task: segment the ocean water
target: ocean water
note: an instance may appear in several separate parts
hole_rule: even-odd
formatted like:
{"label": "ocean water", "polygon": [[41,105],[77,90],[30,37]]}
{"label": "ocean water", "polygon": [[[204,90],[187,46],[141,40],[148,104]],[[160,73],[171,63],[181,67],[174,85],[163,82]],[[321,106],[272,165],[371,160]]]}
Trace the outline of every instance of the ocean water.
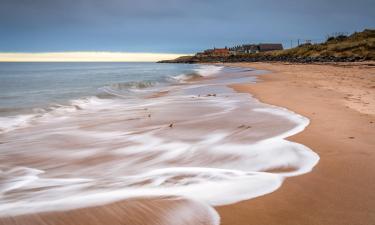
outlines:
{"label": "ocean water", "polygon": [[319,156],[306,146],[285,140],[290,136],[302,131],[309,123],[308,119],[286,109],[265,104],[245,93],[236,93],[229,84],[257,81],[257,77],[262,71],[217,66],[138,63],[49,64],[1,64],[0,123],[0,216],[12,216],[30,213],[71,209],[142,197],[179,197],[198,202],[200,211],[205,205],[211,218],[206,224],[219,224],[219,217],[211,206],[225,205],[271,193],[279,188],[286,178],[310,172],[318,162]]}
{"label": "ocean water", "polygon": [[194,73],[197,66],[190,65],[157,64],[153,63],[0,63],[0,116],[18,114],[41,108],[45,108],[54,104],[65,104],[74,99],[104,94],[108,91],[125,91],[129,88],[142,88],[155,85],[160,85],[169,81],[175,76],[183,74]]}
{"label": "ocean water", "polygon": [[6,131],[24,125],[30,118],[41,115],[47,112],[64,108],[74,105],[78,107],[78,101],[88,101],[93,97],[100,99],[116,97],[129,98],[139,95],[143,92],[151,91],[155,88],[159,88],[172,83],[177,83],[195,74],[199,73],[199,66],[184,64],[179,65],[169,64],[143,63],[0,63],[0,130]]}

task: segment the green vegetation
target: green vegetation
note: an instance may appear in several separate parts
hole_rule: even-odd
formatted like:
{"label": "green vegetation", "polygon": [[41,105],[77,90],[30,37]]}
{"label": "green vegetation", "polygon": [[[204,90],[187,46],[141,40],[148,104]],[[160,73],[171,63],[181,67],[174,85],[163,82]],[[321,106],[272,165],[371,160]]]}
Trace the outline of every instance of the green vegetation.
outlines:
{"label": "green vegetation", "polygon": [[367,29],[362,32],[352,34],[351,36],[340,35],[336,37],[332,37],[328,38],[326,42],[319,44],[305,44],[298,47],[281,51],[277,51],[265,53],[264,54],[268,55],[277,56],[300,57],[309,57],[313,58],[322,57],[349,58],[359,58],[369,60],[375,60],[375,30],[371,30]]}
{"label": "green vegetation", "polygon": [[375,30],[367,29],[362,32],[356,32],[349,36],[341,35],[334,37],[329,37],[326,42],[318,44],[304,44],[294,48],[290,49],[275,51],[255,53],[230,55],[228,56],[185,56],[172,60],[162,61],[160,62],[173,63],[193,63],[216,62],[245,62],[268,61],[282,61],[306,63],[315,62],[346,62],[370,60],[375,60]]}

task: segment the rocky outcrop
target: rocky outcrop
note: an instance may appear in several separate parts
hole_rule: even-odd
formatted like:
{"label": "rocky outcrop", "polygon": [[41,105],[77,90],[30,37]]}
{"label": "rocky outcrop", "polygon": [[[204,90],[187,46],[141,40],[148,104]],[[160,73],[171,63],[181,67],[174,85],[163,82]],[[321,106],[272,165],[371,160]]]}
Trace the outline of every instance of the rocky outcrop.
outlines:
{"label": "rocky outcrop", "polygon": [[203,55],[187,56],[181,57],[174,60],[169,60],[161,61],[161,63],[200,63],[223,62],[265,62],[272,61],[291,62],[302,63],[325,62],[351,62],[360,61],[375,60],[375,30],[371,30],[367,29],[362,32],[355,33],[347,37],[342,35],[341,36],[328,38],[326,42],[318,44],[307,44],[301,45],[295,48],[277,51],[243,54],[224,56],[201,56]]}
{"label": "rocky outcrop", "polygon": [[307,57],[283,56],[261,55],[253,55],[245,56],[239,56],[217,57],[191,57],[182,59],[168,60],[161,61],[158,63],[190,63],[188,64],[197,63],[203,63],[226,62],[290,62],[302,63],[325,62],[354,62],[359,61],[374,60],[371,58],[357,56],[341,57],[329,56]]}

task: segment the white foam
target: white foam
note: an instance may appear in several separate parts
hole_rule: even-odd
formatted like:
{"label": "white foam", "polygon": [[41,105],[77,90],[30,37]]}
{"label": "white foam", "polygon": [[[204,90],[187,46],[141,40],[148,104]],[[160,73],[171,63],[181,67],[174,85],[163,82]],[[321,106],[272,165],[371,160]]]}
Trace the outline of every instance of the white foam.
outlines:
{"label": "white foam", "polygon": [[[14,215],[44,211],[69,209],[108,203],[124,199],[148,196],[180,196],[213,206],[229,204],[271,193],[280,187],[285,178],[310,172],[319,160],[318,155],[305,146],[284,139],[301,131],[309,124],[308,119],[283,108],[266,105],[255,100],[244,94],[235,93],[219,84],[212,84],[186,85],[173,91],[168,95],[157,98],[137,100],[131,99],[114,99],[104,100],[93,98],[72,102],[83,110],[55,111],[32,128],[31,132],[11,132],[9,140],[0,146],[1,160],[6,166],[3,172],[5,178],[0,181],[0,215]],[[38,156],[49,159],[26,168],[29,172],[20,174],[12,172],[12,160],[18,159],[14,152],[21,153],[23,157],[33,159]],[[23,195],[10,195],[9,190]],[[209,95],[214,91],[218,91],[215,96]],[[32,173],[32,171],[43,171],[43,173]]]}
{"label": "white foam", "polygon": [[67,105],[53,104],[55,105],[49,106],[47,110],[43,109],[34,109],[35,113],[31,114],[26,114],[14,116],[0,117],[0,134],[9,132],[15,130],[28,127],[34,124],[48,121],[52,119],[55,120],[63,118],[63,117],[84,109],[91,107],[108,107],[108,105],[112,104],[116,101],[109,99],[100,99],[96,97],[90,97],[86,98],[76,99],[70,101]]}
{"label": "white foam", "polygon": [[280,134],[277,138],[286,138],[301,132],[309,125],[309,119],[293,112],[285,108],[268,105],[268,107],[266,108],[257,108],[253,109],[254,111],[268,113],[286,118],[295,123],[297,125],[292,129],[291,129],[284,133]]}
{"label": "white foam", "polygon": [[173,81],[178,81],[176,82],[184,83],[189,80],[193,78],[202,77],[207,77],[212,76],[219,73],[219,72],[224,68],[220,66],[206,65],[201,65],[197,68],[193,70],[196,72],[192,74],[182,74],[170,77]]}
{"label": "white foam", "polygon": [[24,127],[25,127],[29,124],[30,120],[31,119],[35,116],[33,115],[17,115],[19,116],[0,117],[0,134],[3,133],[9,132],[9,131]]}
{"label": "white foam", "polygon": [[211,76],[216,74],[220,72],[224,67],[223,66],[211,65],[200,65],[199,67],[195,69],[196,72],[201,75],[205,77],[207,76]]}
{"label": "white foam", "polygon": [[44,172],[36,169],[28,168],[17,167],[7,171],[0,171],[0,181],[1,179],[0,188],[0,194],[6,193],[6,192],[21,188],[22,187],[27,185],[28,184],[33,182],[38,179],[38,175]]}

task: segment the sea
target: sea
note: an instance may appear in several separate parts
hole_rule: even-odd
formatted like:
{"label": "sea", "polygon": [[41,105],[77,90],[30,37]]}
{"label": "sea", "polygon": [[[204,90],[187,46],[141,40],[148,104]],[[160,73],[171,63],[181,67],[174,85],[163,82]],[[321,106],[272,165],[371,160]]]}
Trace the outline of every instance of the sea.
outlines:
{"label": "sea", "polygon": [[[181,198],[196,202],[206,210],[209,216],[205,224],[219,224],[221,218],[212,207],[231,204],[268,194],[278,189],[286,178],[310,172],[319,161],[319,156],[306,146],[286,140],[290,136],[300,132],[310,123],[308,119],[289,110],[263,103],[247,93],[235,92],[232,85],[240,83],[256,83],[265,71],[236,67],[226,67],[217,65],[137,63],[0,63],[0,217],[10,217],[34,213],[69,210],[140,198]],[[165,223],[177,224],[178,217],[172,217]]]}

